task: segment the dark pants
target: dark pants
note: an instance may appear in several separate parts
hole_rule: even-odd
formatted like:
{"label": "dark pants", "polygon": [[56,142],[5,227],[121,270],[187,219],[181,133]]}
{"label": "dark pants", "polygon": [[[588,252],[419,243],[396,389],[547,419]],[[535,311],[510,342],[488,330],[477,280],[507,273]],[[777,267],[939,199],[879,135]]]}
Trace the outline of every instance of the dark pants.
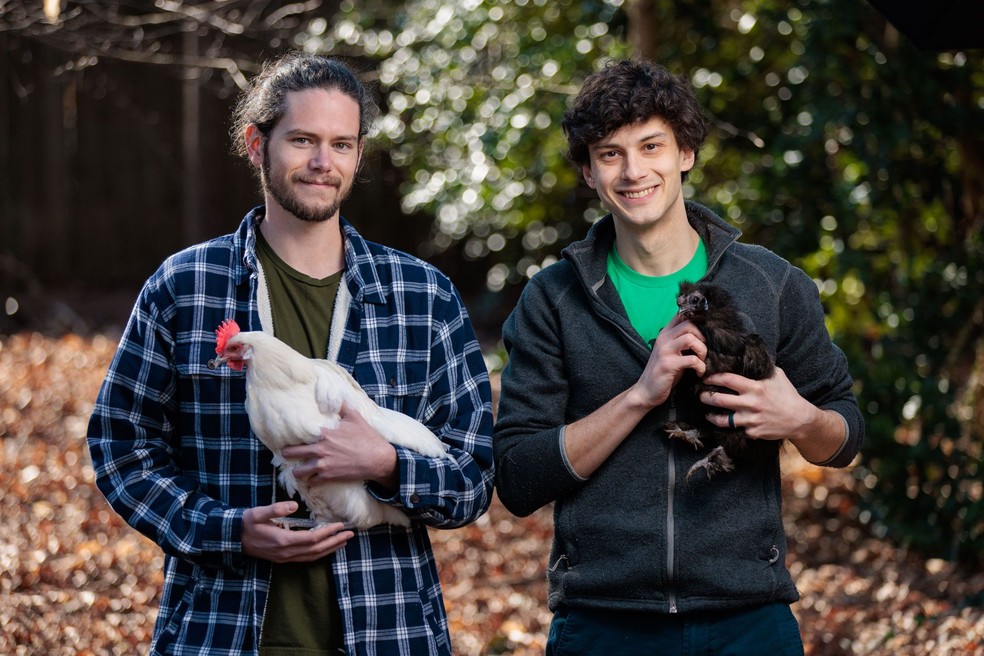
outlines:
{"label": "dark pants", "polygon": [[545,656],[763,656],[803,656],[804,650],[797,622],[787,604],[772,604],[749,609],[669,615],[649,613],[587,609],[562,609],[556,613],[551,623]]}

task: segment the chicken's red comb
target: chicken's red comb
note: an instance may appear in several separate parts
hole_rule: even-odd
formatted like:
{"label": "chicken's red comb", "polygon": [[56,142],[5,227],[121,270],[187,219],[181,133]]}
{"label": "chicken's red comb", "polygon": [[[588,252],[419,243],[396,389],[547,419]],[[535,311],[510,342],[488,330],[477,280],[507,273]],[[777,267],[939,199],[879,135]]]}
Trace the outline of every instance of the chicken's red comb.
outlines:
{"label": "chicken's red comb", "polygon": [[240,328],[234,320],[230,319],[226,319],[215,332],[217,345],[215,350],[217,354],[221,355],[225,348],[228,340],[240,332]]}

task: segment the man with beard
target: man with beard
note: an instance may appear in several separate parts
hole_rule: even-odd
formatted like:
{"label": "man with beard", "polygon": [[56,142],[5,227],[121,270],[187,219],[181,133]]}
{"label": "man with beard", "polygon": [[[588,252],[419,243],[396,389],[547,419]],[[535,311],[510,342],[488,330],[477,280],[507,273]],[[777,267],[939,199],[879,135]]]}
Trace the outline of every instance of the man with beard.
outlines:
{"label": "man with beard", "polygon": [[[484,362],[459,294],[444,275],[416,258],[364,240],[339,213],[362,161],[364,139],[376,112],[372,99],[349,68],[327,57],[291,54],[264,66],[237,104],[232,131],[235,147],[258,170],[265,202],[246,216],[238,231],[170,256],[143,287],[99,396],[87,433],[98,485],[112,506],[129,524],[156,542],[165,552],[164,585],[151,653],[322,654],[451,654],[447,620],[426,527],[455,528],[474,521],[487,510],[492,492],[491,396]],[[333,359],[348,370],[376,402],[421,420],[447,444],[449,458],[429,458],[395,445],[383,450],[350,447],[382,440],[357,414],[344,412],[339,427],[323,431],[320,443],[290,448],[283,456],[303,461],[295,476],[364,481],[373,496],[404,511],[412,521],[408,528],[385,525],[355,532],[337,523],[308,530],[290,530],[290,515],[304,515],[305,508],[276,485],[270,452],[249,432],[243,376],[227,368],[208,369],[214,350],[214,328],[230,317],[245,329],[271,332],[306,356]]]}

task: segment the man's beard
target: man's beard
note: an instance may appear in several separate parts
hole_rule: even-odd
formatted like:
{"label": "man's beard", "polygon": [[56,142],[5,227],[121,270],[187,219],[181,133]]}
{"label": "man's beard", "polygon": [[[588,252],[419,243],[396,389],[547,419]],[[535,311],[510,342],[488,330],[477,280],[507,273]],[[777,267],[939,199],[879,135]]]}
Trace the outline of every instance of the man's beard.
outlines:
{"label": "man's beard", "polygon": [[330,182],[335,185],[338,192],[334,201],[326,205],[307,205],[302,202],[292,188],[289,179],[271,176],[268,151],[263,158],[261,181],[264,192],[274,199],[282,208],[304,222],[319,223],[331,220],[339,210],[341,205],[351,192],[351,186],[343,189],[341,178],[336,176],[330,177]]}

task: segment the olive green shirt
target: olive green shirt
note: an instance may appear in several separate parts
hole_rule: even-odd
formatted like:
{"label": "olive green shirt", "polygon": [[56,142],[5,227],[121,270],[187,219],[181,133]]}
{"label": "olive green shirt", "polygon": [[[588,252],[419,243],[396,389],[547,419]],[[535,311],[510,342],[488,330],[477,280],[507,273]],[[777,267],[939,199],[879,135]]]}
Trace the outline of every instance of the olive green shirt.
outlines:
{"label": "olive green shirt", "polygon": [[[260,652],[261,656],[322,656],[343,653],[343,629],[331,566],[333,557],[329,556],[312,563],[278,563],[273,566],[271,583],[261,636]],[[324,358],[326,354],[333,307],[342,271],[320,280],[297,272],[280,259],[257,229],[257,255],[265,277],[273,319],[274,335],[306,357]],[[299,498],[294,498],[301,506],[294,516],[307,517],[309,512]],[[287,493],[277,484],[277,501],[288,500]]]}

